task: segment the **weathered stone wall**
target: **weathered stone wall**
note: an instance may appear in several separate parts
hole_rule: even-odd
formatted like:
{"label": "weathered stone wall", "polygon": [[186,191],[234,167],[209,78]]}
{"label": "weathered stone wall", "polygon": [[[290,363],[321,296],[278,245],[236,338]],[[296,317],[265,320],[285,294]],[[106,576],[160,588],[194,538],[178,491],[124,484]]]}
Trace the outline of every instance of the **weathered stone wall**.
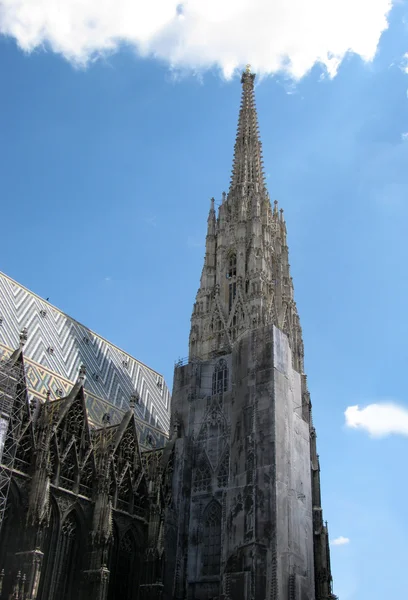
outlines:
{"label": "weathered stone wall", "polygon": [[[233,600],[295,600],[314,600],[312,507],[310,465],[309,424],[302,419],[302,400],[301,377],[293,369],[287,336],[272,325],[248,333],[235,345],[232,353],[223,357],[228,373],[222,392],[213,394],[213,377],[219,366],[219,358],[176,368],[172,408],[172,418],[180,436],[175,445],[175,465],[173,481],[173,505],[167,513],[167,553],[169,557],[165,588],[169,598],[189,598],[197,600],[208,600],[222,595]],[[205,529],[211,510],[215,520],[220,517],[221,533],[220,562],[218,571],[208,564],[208,535]]]}
{"label": "weathered stone wall", "polygon": [[302,399],[300,375],[292,369],[290,354],[286,336],[279,330],[274,327],[274,388],[276,472],[277,522],[277,547],[278,599],[289,597],[287,589],[289,576],[292,575],[296,599],[303,600],[314,598],[313,533],[309,424],[302,419]]}

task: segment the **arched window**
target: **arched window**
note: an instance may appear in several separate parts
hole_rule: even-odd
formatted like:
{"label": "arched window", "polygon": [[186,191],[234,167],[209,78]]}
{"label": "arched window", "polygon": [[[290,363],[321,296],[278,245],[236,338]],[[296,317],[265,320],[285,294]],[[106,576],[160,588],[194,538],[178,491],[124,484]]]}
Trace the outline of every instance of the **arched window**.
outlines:
{"label": "arched window", "polygon": [[58,554],[57,577],[55,591],[55,597],[59,600],[70,600],[78,593],[81,569],[81,554],[80,531],[79,524],[75,512],[71,511],[64,520],[61,526],[60,538],[58,544]]}
{"label": "arched window", "polygon": [[235,281],[229,284],[228,302],[229,304],[229,312],[231,312],[234,302],[236,296],[237,286]]}
{"label": "arched window", "polygon": [[221,508],[218,502],[212,501],[205,511],[204,516],[203,544],[202,565],[202,571],[203,575],[219,575],[220,571],[221,553]]}
{"label": "arched window", "polygon": [[228,369],[226,361],[224,359],[220,359],[217,363],[214,370],[213,374],[212,383],[212,395],[219,394],[227,391],[228,387]]}
{"label": "arched window", "polygon": [[235,253],[230,255],[228,265],[227,278],[230,279],[236,277],[236,267],[237,263],[236,259],[236,255]]}
{"label": "arched window", "polygon": [[218,487],[223,488],[227,486],[228,485],[229,475],[229,452],[227,452],[220,466],[218,471],[217,478]]}
{"label": "arched window", "polygon": [[210,491],[211,487],[211,472],[209,466],[203,461],[199,463],[196,469],[193,486],[194,492],[199,492]]}
{"label": "arched window", "polygon": [[129,529],[119,540],[119,534],[116,526],[114,529],[114,543],[111,554],[110,563],[110,576],[108,596],[109,600],[130,600],[134,598],[140,572],[139,555],[138,550],[133,532]]}

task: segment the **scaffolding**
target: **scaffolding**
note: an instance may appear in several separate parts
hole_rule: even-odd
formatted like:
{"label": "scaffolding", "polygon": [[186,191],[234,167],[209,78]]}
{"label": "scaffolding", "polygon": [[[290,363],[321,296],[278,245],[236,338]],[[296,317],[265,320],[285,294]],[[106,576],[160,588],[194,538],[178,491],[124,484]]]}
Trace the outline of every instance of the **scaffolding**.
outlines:
{"label": "scaffolding", "polygon": [[22,426],[23,410],[26,392],[24,377],[24,365],[21,359],[20,351],[15,351],[9,359],[0,361],[0,536],[6,510],[9,491],[13,468],[21,430]]}

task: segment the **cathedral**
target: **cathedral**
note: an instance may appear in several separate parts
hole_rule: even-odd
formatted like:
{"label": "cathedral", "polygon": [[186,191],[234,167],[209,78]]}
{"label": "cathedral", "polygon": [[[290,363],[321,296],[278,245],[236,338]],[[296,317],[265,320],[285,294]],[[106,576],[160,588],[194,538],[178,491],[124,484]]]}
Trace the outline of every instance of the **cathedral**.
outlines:
{"label": "cathedral", "polygon": [[213,198],[209,210],[204,265],[191,319],[188,360],[176,363],[172,399],[160,374],[132,358],[3,275],[0,282],[0,600],[333,600],[328,533],[322,514],[319,464],[310,396],[304,371],[304,348],[289,266],[286,225],[283,210],[271,201],[266,188],[254,92],[254,75],[249,68],[242,74],[242,94],[230,187],[216,212]]}

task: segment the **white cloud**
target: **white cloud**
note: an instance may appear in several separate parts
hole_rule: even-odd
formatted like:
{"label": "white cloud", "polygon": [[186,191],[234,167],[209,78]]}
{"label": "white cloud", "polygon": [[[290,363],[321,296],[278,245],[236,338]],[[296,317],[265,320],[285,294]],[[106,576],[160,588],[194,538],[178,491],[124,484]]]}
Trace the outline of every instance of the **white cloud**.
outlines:
{"label": "white cloud", "polygon": [[408,141],[408,132],[405,132],[401,134],[401,140],[404,142]]}
{"label": "white cloud", "polygon": [[346,537],[341,536],[331,541],[331,545],[336,546],[345,545],[350,543],[350,539]]}
{"label": "white cloud", "polygon": [[[400,63],[400,67],[404,72],[408,74],[408,52],[406,53],[405,53]],[[408,97],[408,93],[407,91],[407,95]]]}
{"label": "white cloud", "polygon": [[346,426],[352,428],[365,430],[373,437],[384,437],[388,435],[396,434],[408,436],[408,409],[391,402],[371,404],[364,408],[359,409],[359,406],[350,406],[345,410]]}
{"label": "white cloud", "polygon": [[14,37],[22,49],[29,52],[44,45],[78,65],[84,65],[101,55],[115,51],[123,43],[136,49],[139,54],[154,56],[167,62],[171,67],[197,70],[218,66],[227,78],[249,61],[258,73],[274,73],[282,70],[296,79],[307,73],[317,61],[324,64],[330,76],[334,76],[344,56],[350,51],[360,55],[367,62],[374,57],[381,34],[387,26],[387,15],[394,0],[273,0],[184,0],[176,0],[66,0],[0,0],[0,33]]}

